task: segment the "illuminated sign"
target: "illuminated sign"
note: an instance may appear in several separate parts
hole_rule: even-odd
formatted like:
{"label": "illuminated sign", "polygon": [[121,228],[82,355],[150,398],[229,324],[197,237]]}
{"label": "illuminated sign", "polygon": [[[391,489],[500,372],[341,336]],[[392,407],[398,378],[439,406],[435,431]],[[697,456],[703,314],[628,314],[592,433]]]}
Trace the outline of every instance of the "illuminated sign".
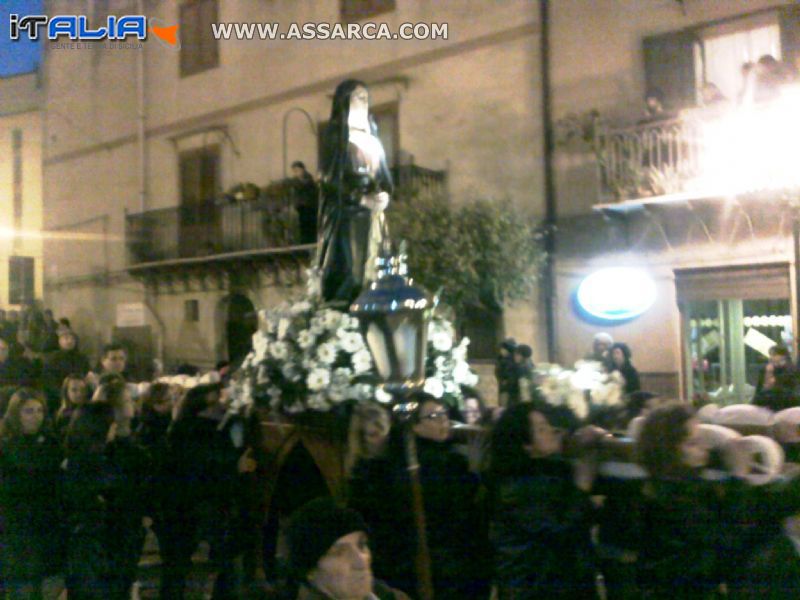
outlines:
{"label": "illuminated sign", "polygon": [[587,277],[580,283],[576,295],[577,303],[580,309],[592,317],[605,321],[619,321],[628,320],[641,315],[652,306],[656,298],[656,290],[654,280],[642,269],[623,267],[599,269]]}

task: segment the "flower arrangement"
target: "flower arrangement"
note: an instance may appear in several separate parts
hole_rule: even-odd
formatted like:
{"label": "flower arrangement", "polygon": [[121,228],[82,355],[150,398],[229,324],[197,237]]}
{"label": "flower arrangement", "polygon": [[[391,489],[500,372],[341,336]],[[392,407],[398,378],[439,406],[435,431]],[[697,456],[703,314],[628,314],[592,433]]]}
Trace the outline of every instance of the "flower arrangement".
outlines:
{"label": "flower arrangement", "polygon": [[[378,387],[379,381],[372,357],[360,332],[358,320],[353,315],[322,305],[318,275],[312,270],[309,274],[306,296],[298,301],[259,313],[260,328],[253,336],[253,349],[244,360],[234,394],[239,405],[256,404],[291,414],[309,411],[327,412],[344,403],[371,400],[388,403],[392,398]],[[476,385],[477,377],[466,362],[469,339],[464,338],[456,345],[453,325],[444,318],[434,317],[429,326],[425,391],[449,405],[460,406],[462,399],[460,385]]]}
{"label": "flower arrangement", "polygon": [[574,370],[565,369],[556,364],[542,363],[536,366],[535,375],[539,391],[547,402],[556,406],[567,406],[581,420],[590,419],[593,414],[611,409],[622,407],[623,389],[624,383],[618,372],[607,373],[601,363],[593,361],[579,361],[575,363]]}

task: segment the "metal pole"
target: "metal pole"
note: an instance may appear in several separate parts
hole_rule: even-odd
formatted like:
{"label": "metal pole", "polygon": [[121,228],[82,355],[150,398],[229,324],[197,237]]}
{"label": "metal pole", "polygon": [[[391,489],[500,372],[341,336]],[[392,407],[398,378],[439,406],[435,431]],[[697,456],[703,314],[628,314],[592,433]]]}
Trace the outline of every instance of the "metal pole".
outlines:
{"label": "metal pole", "polygon": [[430,600],[434,599],[431,569],[431,561],[427,539],[426,522],[422,487],[419,475],[420,466],[418,461],[415,436],[410,419],[404,425],[404,436],[407,466],[411,486],[412,500],[412,508],[414,516],[417,544],[416,544],[415,567],[417,578],[417,590],[421,600]]}
{"label": "metal pole", "polygon": [[302,113],[306,118],[310,126],[313,135],[317,136],[317,129],[313,117],[305,110],[299,107],[294,107],[287,110],[283,117],[282,128],[282,154],[283,176],[288,178],[288,159],[287,136],[288,121],[291,114],[296,111]]}
{"label": "metal pole", "polygon": [[544,268],[543,279],[548,357],[549,362],[557,362],[557,344],[555,310],[555,287],[554,264],[556,244],[555,231],[557,216],[554,164],[554,137],[552,117],[550,70],[549,13],[549,0],[539,0],[540,32],[540,63],[542,95],[542,121],[544,137],[543,150],[544,189],[545,199],[545,250],[547,254]]}
{"label": "metal pole", "polygon": [[[792,304],[795,307],[800,306],[800,208],[796,205],[791,208],[794,258],[794,276],[795,282],[794,296]],[[795,322],[793,328],[793,335],[794,355],[796,360],[800,363],[800,348],[798,345],[798,339],[800,336],[800,324]],[[800,310],[796,310],[799,315],[796,320],[800,321]]]}

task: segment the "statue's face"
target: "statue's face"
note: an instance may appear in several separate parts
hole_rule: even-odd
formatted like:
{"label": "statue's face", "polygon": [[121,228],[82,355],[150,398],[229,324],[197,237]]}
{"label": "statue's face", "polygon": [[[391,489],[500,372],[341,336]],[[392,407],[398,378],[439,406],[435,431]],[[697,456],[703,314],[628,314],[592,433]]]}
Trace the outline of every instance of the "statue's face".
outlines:
{"label": "statue's face", "polygon": [[353,91],[350,97],[350,102],[348,124],[351,127],[368,130],[368,121],[369,95],[367,90],[362,86],[358,86]]}

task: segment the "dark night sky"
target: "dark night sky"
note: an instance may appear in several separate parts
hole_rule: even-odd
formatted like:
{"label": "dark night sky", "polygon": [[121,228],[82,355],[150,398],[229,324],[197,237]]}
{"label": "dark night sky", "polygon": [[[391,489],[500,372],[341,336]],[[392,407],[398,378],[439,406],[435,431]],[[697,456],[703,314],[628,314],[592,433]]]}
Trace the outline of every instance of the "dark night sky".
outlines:
{"label": "dark night sky", "polygon": [[1,0],[0,5],[0,76],[7,76],[34,70],[41,60],[42,42],[36,43],[26,39],[22,39],[18,41],[11,41],[9,37],[9,14],[16,13],[21,15],[32,14],[42,14],[44,9],[44,0]]}

